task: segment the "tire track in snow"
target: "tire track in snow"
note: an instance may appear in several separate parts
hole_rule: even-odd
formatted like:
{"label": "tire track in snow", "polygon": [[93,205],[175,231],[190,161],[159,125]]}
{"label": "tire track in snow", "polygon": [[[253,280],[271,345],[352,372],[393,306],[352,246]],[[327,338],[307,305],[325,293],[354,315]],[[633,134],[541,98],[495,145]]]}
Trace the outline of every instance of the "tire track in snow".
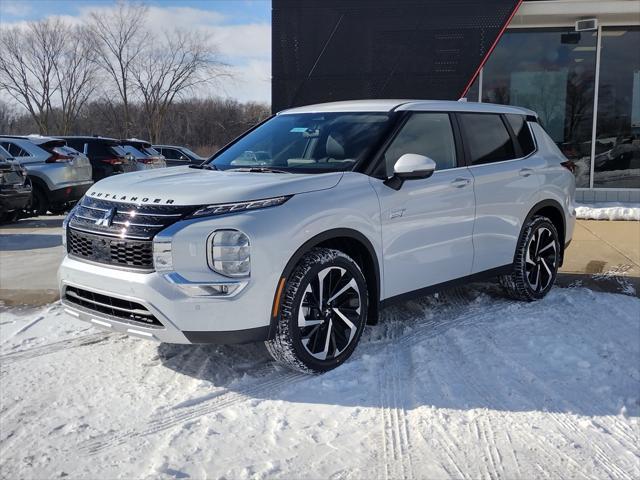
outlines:
{"label": "tire track in snow", "polygon": [[171,413],[158,413],[147,422],[121,433],[109,432],[92,438],[80,444],[77,450],[83,455],[95,455],[128,442],[130,440],[155,434],[239,404],[257,397],[263,398],[295,383],[313,378],[307,374],[292,372],[284,373],[271,363],[256,371],[257,381],[235,391],[224,390],[218,394],[202,397],[202,402],[196,399],[174,406],[175,412]]}
{"label": "tire track in snow", "polygon": [[[555,422],[561,435],[571,443],[577,437],[585,445],[589,445],[593,449],[595,458],[599,464],[611,478],[630,480],[634,478],[619,467],[615,459],[613,459],[592,439],[586,437],[580,428],[576,427],[575,423],[565,414],[550,411],[546,413]],[[481,335],[480,331],[476,338],[483,339],[483,345],[490,350],[493,355],[507,365],[511,369],[518,372],[520,377],[526,379],[529,384],[537,387],[549,398],[559,398],[564,406],[569,411],[576,410],[576,406],[563,399],[556,391],[552,389],[535,373],[503,352],[493,341],[485,340],[496,335]],[[566,459],[584,475],[582,466],[566,454],[561,454]],[[630,448],[616,440],[622,447],[628,450]],[[478,330],[478,326],[474,324],[473,329]],[[519,395],[524,400],[526,405],[526,397]],[[542,446],[543,442],[537,441],[538,445]]]}
{"label": "tire track in snow", "polygon": [[[224,390],[217,394],[207,396],[201,401],[196,399],[182,403],[184,407],[173,413],[158,413],[148,421],[121,433],[115,432],[104,433],[80,443],[77,450],[83,455],[95,455],[124,444],[131,439],[142,437],[163,431],[253,399],[257,397],[262,398],[270,394],[278,392],[294,383],[314,378],[308,375],[295,372],[284,372],[276,367],[272,362],[255,371],[256,381],[234,391]],[[393,348],[397,351],[463,322],[472,321],[477,312],[477,308],[471,308],[470,313],[462,314],[460,319],[450,317],[468,308],[470,299],[457,290],[448,296],[444,295],[428,307],[447,316],[447,320],[440,322],[435,321],[413,322],[406,325],[402,321],[385,325],[389,330],[383,340],[383,348]],[[395,436],[395,445],[402,451],[408,451],[408,441],[409,429],[405,422],[403,427],[398,426],[406,421],[406,411],[387,416],[387,423],[392,431],[398,425]],[[416,319],[415,304],[410,302],[410,308],[391,308],[383,314],[383,322],[395,320]],[[485,315],[487,311],[500,310],[507,302],[488,307],[486,302],[479,306]],[[365,346],[360,353],[367,351],[379,352],[380,346],[373,343]],[[412,327],[411,332],[399,337],[398,325],[403,328],[407,326]],[[420,309],[424,312],[424,306],[419,302]],[[410,465],[405,465],[406,470],[410,472]],[[391,404],[393,400],[389,399],[386,404]],[[389,444],[388,449],[396,448]]]}
{"label": "tire track in snow", "polygon": [[[399,391],[405,388],[410,381],[402,366],[411,366],[410,347],[427,338],[435,336],[450,328],[473,320],[479,311],[470,303],[469,292],[461,289],[454,289],[444,292],[435,297],[429,297],[430,302],[424,299],[389,308],[384,314],[386,326],[388,330],[384,338],[386,354],[391,359],[390,363],[381,369],[379,377],[380,399],[380,409],[382,432],[383,465],[379,466],[379,471],[383,471],[385,480],[404,478],[412,479],[414,475],[410,441],[411,435],[406,409],[399,399]],[[430,319],[407,325],[404,321],[425,315],[428,309],[433,316],[446,314],[447,320]],[[488,308],[485,302],[481,305],[483,314],[503,308],[511,302],[501,302]],[[458,475],[462,473],[452,456],[452,451],[448,449],[449,456]],[[410,332],[404,335],[400,334],[403,328],[412,328]],[[401,354],[406,357],[402,363],[398,360]]]}
{"label": "tire track in snow", "polygon": [[25,360],[56,353],[60,351],[86,346],[92,345],[103,342],[110,338],[111,334],[101,332],[80,336],[27,349],[24,349],[0,355],[0,364],[6,365]]}
{"label": "tire track in snow", "polygon": [[[399,360],[399,349],[389,352],[391,346],[386,349],[390,355],[390,364],[380,370],[379,380],[380,396],[380,410],[382,429],[384,471],[386,480],[400,479],[410,479],[414,478],[410,447],[410,437],[406,410],[399,397],[399,391],[404,389],[399,377],[404,377]],[[393,341],[397,334],[397,328],[392,328],[389,340]]]}
{"label": "tire track in snow", "polygon": [[[469,374],[469,367],[478,364],[473,361],[462,361],[468,356],[468,352],[449,334],[445,333],[449,347],[457,350],[458,354],[450,353],[447,358],[454,361],[444,376],[448,379],[457,379],[456,383],[463,384],[474,392],[482,400],[484,405],[490,405],[492,409],[501,409],[505,411],[510,411],[509,406],[505,404],[503,398],[478,380],[476,375]],[[561,457],[567,464],[571,465],[582,478],[589,479],[588,475],[584,473],[583,467],[571,457],[561,451],[549,446],[545,441],[525,430],[519,430],[518,434],[530,446],[534,446],[537,452],[543,455],[545,465],[552,465],[557,464],[557,458]],[[546,476],[557,477],[567,476],[567,471],[550,472],[544,469]],[[494,478],[501,476],[496,470],[486,470],[487,477]],[[479,328],[477,324],[473,324],[473,328]],[[478,436],[482,440],[479,429]],[[482,425],[477,424],[480,430]],[[477,476],[481,476],[479,471]]]}

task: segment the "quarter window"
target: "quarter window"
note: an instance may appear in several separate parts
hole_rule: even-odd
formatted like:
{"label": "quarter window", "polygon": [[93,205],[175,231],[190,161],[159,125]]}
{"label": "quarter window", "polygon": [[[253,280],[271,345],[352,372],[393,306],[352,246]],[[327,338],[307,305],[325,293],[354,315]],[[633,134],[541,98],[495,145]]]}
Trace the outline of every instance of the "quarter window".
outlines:
{"label": "quarter window", "polygon": [[1,145],[14,157],[26,157],[31,156],[30,154],[20,147],[13,143],[7,142],[2,142]]}
{"label": "quarter window", "polygon": [[532,153],[535,149],[535,145],[528,125],[524,116],[515,114],[507,114],[505,116],[518,141],[519,144],[522,151],[522,156],[526,156]]}
{"label": "quarter window", "polygon": [[445,113],[414,113],[405,124],[385,153],[384,158],[387,178],[392,176],[394,165],[401,156],[408,153],[423,155],[428,157],[435,161],[438,171],[456,167],[456,156],[455,143],[449,115]]}
{"label": "quarter window", "polygon": [[500,116],[495,114],[479,114],[466,113],[460,115],[460,120],[465,133],[465,139],[469,149],[471,164],[477,165],[515,159],[515,151],[511,137],[507,129]]}

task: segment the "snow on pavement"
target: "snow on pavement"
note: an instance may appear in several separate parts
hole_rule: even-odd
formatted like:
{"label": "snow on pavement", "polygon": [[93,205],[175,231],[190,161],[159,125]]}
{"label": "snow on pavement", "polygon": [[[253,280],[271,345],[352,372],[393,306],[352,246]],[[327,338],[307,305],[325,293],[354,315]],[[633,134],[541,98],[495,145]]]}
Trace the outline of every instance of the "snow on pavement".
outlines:
{"label": "snow on pavement", "polygon": [[576,214],[578,219],[595,220],[631,220],[640,221],[640,204],[632,203],[606,202],[601,203],[583,204],[576,204]]}
{"label": "snow on pavement", "polygon": [[554,289],[543,302],[521,303],[504,300],[494,287],[481,285],[452,291],[383,310],[380,324],[367,330],[352,360],[322,376],[305,376],[274,365],[261,345],[231,346],[186,346],[159,344],[99,331],[65,315],[58,304],[37,310],[4,309],[0,323],[0,478],[347,478],[595,478],[634,479],[640,476],[640,299],[579,288]]}

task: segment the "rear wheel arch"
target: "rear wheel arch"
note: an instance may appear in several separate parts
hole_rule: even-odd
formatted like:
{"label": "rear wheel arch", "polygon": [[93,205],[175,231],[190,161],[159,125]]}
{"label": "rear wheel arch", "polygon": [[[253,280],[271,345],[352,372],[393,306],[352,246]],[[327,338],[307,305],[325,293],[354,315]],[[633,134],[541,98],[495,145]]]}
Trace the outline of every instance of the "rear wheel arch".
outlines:
{"label": "rear wheel arch", "polygon": [[[549,218],[555,227],[560,241],[561,254],[560,259],[560,264],[561,266],[564,255],[566,225],[566,221],[563,208],[560,203],[552,199],[547,199],[537,203],[533,206],[524,220],[521,227],[520,233],[518,238],[521,238],[524,230],[531,219],[535,216],[543,216]],[[514,262],[515,260],[515,253],[514,255]]]}
{"label": "rear wheel arch", "polygon": [[368,314],[367,323],[372,324],[377,323],[381,284],[379,264],[375,249],[369,239],[359,231],[347,228],[338,228],[325,231],[308,240],[291,256],[284,269],[274,292],[274,305],[271,316],[269,338],[272,338],[275,333],[275,327],[279,311],[276,307],[275,303],[280,301],[278,297],[281,293],[280,284],[283,279],[287,280],[303,256],[314,248],[328,248],[338,250],[350,256],[358,265],[364,274],[369,292]]}

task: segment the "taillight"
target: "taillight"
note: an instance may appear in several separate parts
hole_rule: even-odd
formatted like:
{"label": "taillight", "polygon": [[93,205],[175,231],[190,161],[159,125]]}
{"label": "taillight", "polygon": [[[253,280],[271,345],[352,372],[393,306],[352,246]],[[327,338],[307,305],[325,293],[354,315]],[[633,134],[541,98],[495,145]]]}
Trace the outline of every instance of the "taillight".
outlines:
{"label": "taillight", "polygon": [[101,161],[110,165],[120,165],[124,163],[124,160],[120,158],[109,158],[105,159],[102,159]]}
{"label": "taillight", "polygon": [[59,153],[55,151],[53,151],[51,155],[45,162],[46,163],[66,162],[70,162],[73,158],[70,156]]}
{"label": "taillight", "polygon": [[564,162],[561,162],[561,165],[572,173],[575,174],[577,167],[575,163],[571,160],[568,160]]}
{"label": "taillight", "polygon": [[156,159],[150,157],[146,157],[144,158],[137,158],[136,160],[141,163],[144,164],[152,164],[156,162]]}

